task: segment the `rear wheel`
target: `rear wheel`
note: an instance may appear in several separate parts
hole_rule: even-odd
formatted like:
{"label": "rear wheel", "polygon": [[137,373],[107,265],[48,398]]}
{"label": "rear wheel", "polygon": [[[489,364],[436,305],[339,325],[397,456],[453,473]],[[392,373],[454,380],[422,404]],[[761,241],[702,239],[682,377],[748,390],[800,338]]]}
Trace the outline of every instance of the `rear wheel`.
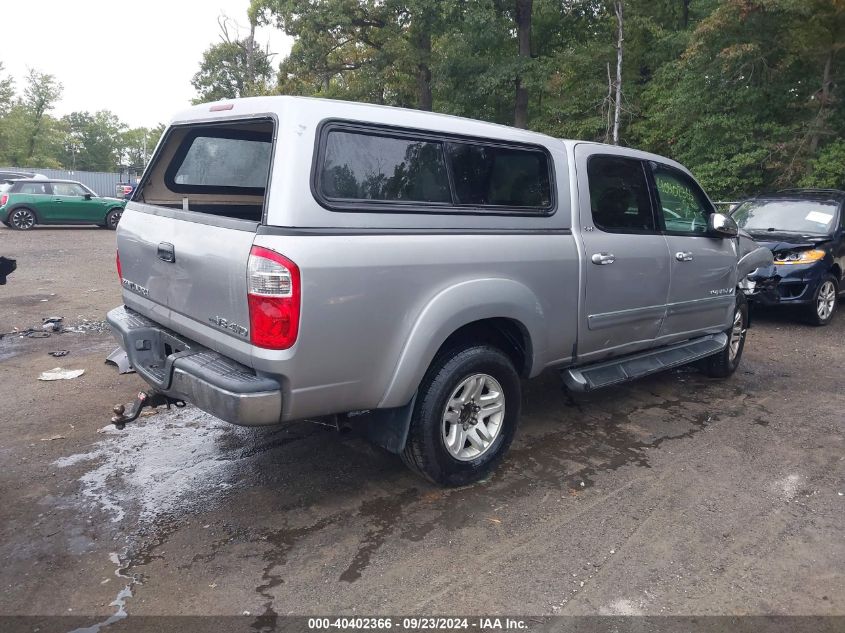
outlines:
{"label": "rear wheel", "polygon": [[720,353],[705,359],[701,366],[706,375],[717,378],[725,378],[733,374],[739,365],[744,348],[748,323],[748,301],[741,292],[736,295],[736,305],[731,326],[726,332],[728,336],[728,343],[725,349]]}
{"label": "rear wheel", "polygon": [[117,208],[110,210],[105,219],[105,228],[112,230],[116,229],[122,215],[122,209]]}
{"label": "rear wheel", "polygon": [[8,219],[11,227],[17,230],[29,230],[33,228],[36,223],[36,218],[33,212],[27,208],[17,208],[10,212]]}
{"label": "rear wheel", "polygon": [[455,349],[435,359],[420,385],[405,449],[402,454],[403,462],[415,472],[435,483],[446,486],[466,485],[484,478],[498,465],[510,445],[516,430],[521,402],[519,378],[510,359],[500,349],[487,345],[473,345]]}
{"label": "rear wheel", "polygon": [[838,284],[836,278],[829,274],[824,276],[816,291],[813,302],[810,305],[808,311],[808,318],[813,325],[820,326],[828,325],[831,321],[838,307]]}

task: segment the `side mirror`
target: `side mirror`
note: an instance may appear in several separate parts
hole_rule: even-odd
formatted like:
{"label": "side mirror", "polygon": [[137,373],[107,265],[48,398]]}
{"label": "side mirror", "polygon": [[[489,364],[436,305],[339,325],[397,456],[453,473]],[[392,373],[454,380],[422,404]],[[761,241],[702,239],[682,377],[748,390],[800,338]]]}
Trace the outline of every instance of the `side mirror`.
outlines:
{"label": "side mirror", "polygon": [[708,232],[712,235],[720,237],[735,237],[738,233],[739,229],[737,223],[729,216],[719,213],[712,213],[708,220]]}
{"label": "side mirror", "polygon": [[90,193],[85,193],[84,195],[84,199],[87,200],[91,200],[92,198],[92,194]]}

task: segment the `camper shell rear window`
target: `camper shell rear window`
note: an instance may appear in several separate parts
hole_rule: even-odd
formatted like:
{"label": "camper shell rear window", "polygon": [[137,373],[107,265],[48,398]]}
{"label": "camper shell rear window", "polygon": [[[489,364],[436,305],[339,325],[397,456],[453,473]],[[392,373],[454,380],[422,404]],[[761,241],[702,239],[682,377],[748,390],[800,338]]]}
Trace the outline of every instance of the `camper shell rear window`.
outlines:
{"label": "camper shell rear window", "polygon": [[264,195],[272,154],[272,133],[222,128],[203,128],[190,131],[182,141],[165,173],[165,182],[172,191],[183,193],[232,193],[248,195]]}
{"label": "camper shell rear window", "polygon": [[172,126],[168,131],[131,200],[172,209],[175,215],[185,211],[259,222],[263,217],[273,158],[275,121],[271,119],[253,119],[246,121],[234,120],[216,123],[202,123]]}

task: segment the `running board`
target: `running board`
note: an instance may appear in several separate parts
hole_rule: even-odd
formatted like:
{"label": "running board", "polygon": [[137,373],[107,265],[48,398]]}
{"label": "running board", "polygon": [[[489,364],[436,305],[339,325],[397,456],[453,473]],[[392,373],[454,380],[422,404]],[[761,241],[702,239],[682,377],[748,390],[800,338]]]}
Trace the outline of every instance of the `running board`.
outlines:
{"label": "running board", "polygon": [[668,369],[684,365],[720,352],[724,349],[728,341],[727,333],[719,333],[658,349],[582,367],[561,370],[561,376],[568,389],[579,392],[586,392],[635,379]]}

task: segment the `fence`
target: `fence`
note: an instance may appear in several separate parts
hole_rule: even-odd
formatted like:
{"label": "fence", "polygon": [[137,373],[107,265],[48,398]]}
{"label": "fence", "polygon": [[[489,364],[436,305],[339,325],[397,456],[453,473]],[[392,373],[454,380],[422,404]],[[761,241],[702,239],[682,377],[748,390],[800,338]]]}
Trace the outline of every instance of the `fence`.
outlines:
{"label": "fence", "polygon": [[82,183],[90,188],[101,196],[115,196],[117,183],[126,181],[121,179],[121,174],[117,172],[98,172],[61,170],[32,167],[10,167],[6,168],[0,168],[0,171],[25,171],[38,173],[52,179],[64,179],[77,181]]}

